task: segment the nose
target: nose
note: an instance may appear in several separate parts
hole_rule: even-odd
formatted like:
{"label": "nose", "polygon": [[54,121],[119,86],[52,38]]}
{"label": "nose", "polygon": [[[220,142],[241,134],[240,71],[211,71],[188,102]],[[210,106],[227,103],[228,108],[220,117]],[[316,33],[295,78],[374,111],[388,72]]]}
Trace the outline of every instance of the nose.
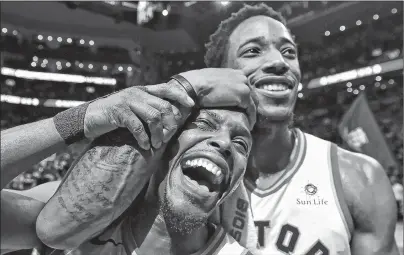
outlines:
{"label": "nose", "polygon": [[[276,53],[278,54],[269,54],[269,55],[266,60],[262,67],[262,71],[265,73],[270,74],[280,75],[284,75],[290,68],[289,64],[285,61],[282,55],[278,52]],[[279,56],[274,56],[276,55],[281,55]]]}
{"label": "nose", "polygon": [[213,138],[208,141],[208,145],[212,147],[224,156],[226,159],[230,157],[231,155],[232,154],[230,149],[231,143],[230,139],[223,136],[215,138]]}

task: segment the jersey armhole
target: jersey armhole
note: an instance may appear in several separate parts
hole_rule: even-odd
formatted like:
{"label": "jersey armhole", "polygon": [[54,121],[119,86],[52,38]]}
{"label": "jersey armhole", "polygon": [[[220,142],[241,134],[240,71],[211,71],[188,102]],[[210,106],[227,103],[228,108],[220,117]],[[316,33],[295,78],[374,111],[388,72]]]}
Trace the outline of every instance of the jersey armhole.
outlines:
{"label": "jersey armhole", "polygon": [[331,179],[333,188],[334,196],[336,197],[337,205],[340,214],[346,229],[348,236],[350,242],[354,228],[353,230],[353,220],[346,202],[342,186],[342,182],[339,168],[337,151],[338,149],[337,145],[331,143],[330,150],[329,162],[332,173]]}

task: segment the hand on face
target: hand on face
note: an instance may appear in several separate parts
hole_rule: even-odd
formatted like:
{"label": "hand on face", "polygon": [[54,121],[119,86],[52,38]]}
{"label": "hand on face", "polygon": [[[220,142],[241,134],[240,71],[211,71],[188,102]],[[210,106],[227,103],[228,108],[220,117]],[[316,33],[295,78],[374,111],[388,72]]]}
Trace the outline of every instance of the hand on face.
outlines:
{"label": "hand on face", "polygon": [[215,110],[202,110],[192,118],[178,138],[177,146],[171,146],[175,153],[171,159],[168,173],[165,182],[165,200],[173,214],[186,215],[190,218],[202,218],[206,220],[217,205],[232,191],[236,188],[242,178],[246,168],[248,155],[252,144],[252,139],[248,127],[248,121],[245,113],[226,110]]}

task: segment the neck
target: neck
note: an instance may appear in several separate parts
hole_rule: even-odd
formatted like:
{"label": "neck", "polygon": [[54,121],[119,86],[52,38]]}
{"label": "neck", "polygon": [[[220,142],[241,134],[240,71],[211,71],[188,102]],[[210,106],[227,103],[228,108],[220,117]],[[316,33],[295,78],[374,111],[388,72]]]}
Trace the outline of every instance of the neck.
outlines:
{"label": "neck", "polygon": [[250,177],[255,179],[262,175],[274,174],[284,169],[288,165],[294,145],[294,140],[293,134],[287,124],[271,124],[271,127],[259,128],[260,127],[254,128],[252,133],[253,137],[253,147],[250,155],[249,168],[248,166]]}
{"label": "neck", "polygon": [[157,198],[159,196],[146,196],[146,204],[144,208],[146,214],[137,223],[136,229],[142,229],[149,230],[141,236],[135,232],[134,234],[136,242],[141,250],[147,251],[147,254],[192,254],[202,249],[207,242],[208,236],[208,229],[206,224],[188,231],[181,231],[167,221],[161,209],[161,206]]}

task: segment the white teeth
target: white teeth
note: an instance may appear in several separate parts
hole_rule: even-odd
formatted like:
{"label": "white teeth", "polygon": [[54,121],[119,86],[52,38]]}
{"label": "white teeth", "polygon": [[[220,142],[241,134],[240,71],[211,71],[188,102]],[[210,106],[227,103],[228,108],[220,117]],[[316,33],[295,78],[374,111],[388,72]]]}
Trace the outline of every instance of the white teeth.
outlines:
{"label": "white teeth", "polygon": [[218,180],[220,180],[220,182],[223,177],[222,170],[214,163],[207,159],[203,158],[197,158],[199,159],[195,159],[186,161],[185,165],[193,167],[197,167],[200,166],[204,168],[208,171],[215,175],[217,177],[222,177]]}
{"label": "white teeth", "polygon": [[264,85],[259,88],[270,91],[281,91],[290,90],[286,85],[282,84],[272,84],[268,85]]}

